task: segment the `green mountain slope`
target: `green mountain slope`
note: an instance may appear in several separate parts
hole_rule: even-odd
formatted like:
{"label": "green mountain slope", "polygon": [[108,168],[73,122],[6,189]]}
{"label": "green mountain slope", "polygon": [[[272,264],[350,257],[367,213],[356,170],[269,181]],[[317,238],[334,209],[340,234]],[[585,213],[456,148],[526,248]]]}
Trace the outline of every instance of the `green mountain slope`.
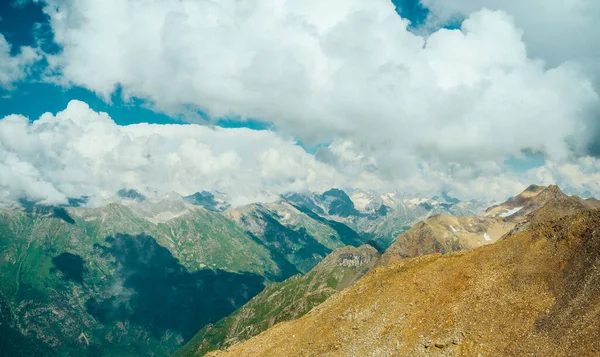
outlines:
{"label": "green mountain slope", "polygon": [[262,290],[266,280],[281,280],[287,277],[284,271],[271,257],[271,252],[223,215],[188,205],[169,217],[156,217],[153,211],[116,203],[98,209],[37,207],[26,210],[0,210],[0,280],[2,347],[11,348],[11,355],[49,355],[52,351],[60,355],[95,356],[168,355],[197,332],[203,325],[216,321],[232,312]]}
{"label": "green mountain slope", "polygon": [[299,318],[324,301],[333,294],[351,285],[374,266],[379,255],[373,247],[366,245],[358,248],[348,247],[337,249],[326,258],[307,274],[294,276],[280,283],[273,283],[236,312],[213,325],[206,326],[189,342],[174,355],[176,356],[201,356],[209,351],[230,346],[238,342],[246,340],[256,335],[277,323]]}
{"label": "green mountain slope", "polygon": [[[2,337],[0,347],[14,351],[11,355],[34,355],[120,356],[143,355],[165,356],[179,348],[204,326],[216,322],[235,311],[272,282],[281,281],[295,274],[308,272],[332,251],[349,243],[357,246],[363,243],[358,233],[341,223],[303,212],[284,200],[275,203],[248,206],[223,212],[213,204],[207,208],[196,200],[186,199],[174,194],[163,197],[147,197],[130,190],[122,192],[102,207],[47,207],[24,202],[24,209],[0,210],[0,302]],[[227,207],[220,200],[218,207]]]}
{"label": "green mountain slope", "polygon": [[290,263],[294,270],[294,274],[299,272],[306,273],[318,263],[334,249],[345,246],[344,237],[319,217],[309,216],[284,200],[272,203],[260,204],[253,204],[235,209],[229,210],[223,214],[248,232],[262,245],[268,248],[274,256]]}

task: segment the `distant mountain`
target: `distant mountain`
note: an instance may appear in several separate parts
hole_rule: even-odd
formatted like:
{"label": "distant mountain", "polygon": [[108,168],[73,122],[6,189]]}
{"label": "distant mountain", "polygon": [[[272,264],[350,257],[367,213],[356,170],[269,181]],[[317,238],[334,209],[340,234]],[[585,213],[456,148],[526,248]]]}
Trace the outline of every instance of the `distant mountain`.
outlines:
{"label": "distant mountain", "polygon": [[[312,306],[331,294],[347,284],[342,282],[366,270],[341,268],[331,272],[322,268],[347,246],[359,247],[367,243],[382,251],[418,220],[439,213],[467,214],[478,209],[477,202],[448,202],[447,198],[436,200],[393,193],[384,194],[356,191],[350,194],[334,188],[321,194],[289,194],[269,202],[231,208],[228,198],[218,192],[200,192],[184,197],[174,193],[165,195],[122,188],[114,197],[105,198],[102,205],[95,196],[93,207],[86,207],[87,197],[71,200],[67,206],[49,206],[27,201],[21,202],[21,207],[0,210],[0,324],[0,346],[10,346],[11,351],[30,351],[18,354],[69,355],[146,355],[165,356],[176,350],[207,324],[213,324],[235,311],[271,284],[298,274],[307,274],[299,282],[317,271],[321,283],[331,277],[330,290],[313,284],[297,286],[309,299],[296,295],[298,306]],[[264,316],[279,321],[295,318],[309,310],[298,308],[290,312],[264,310]],[[247,332],[235,331],[240,341],[266,326],[243,318],[243,324],[251,326]],[[219,335],[211,343],[221,347],[224,326],[210,330]],[[286,290],[289,283],[270,287],[266,294],[276,294],[279,288]],[[500,220],[491,213],[487,220]],[[456,223],[456,230],[466,226]]]}
{"label": "distant mountain", "polygon": [[354,216],[358,216],[359,214],[355,207],[353,202],[350,198],[344,191],[335,188],[327,191],[323,193],[320,197],[321,201],[324,206],[328,207],[327,214],[331,216],[346,217]]}
{"label": "distant mountain", "polygon": [[217,212],[221,212],[225,210],[231,206],[227,201],[225,195],[218,193],[216,194],[211,192],[205,191],[201,192],[197,192],[192,195],[183,197],[185,201],[194,205],[201,206],[211,211]]}
{"label": "distant mountain", "polygon": [[298,209],[287,201],[281,200],[273,203],[259,204],[253,204],[225,211],[224,215],[246,231],[258,242],[269,249],[276,260],[288,262],[293,275],[299,272],[306,273],[311,269],[334,249],[345,246],[350,242],[345,242],[345,236],[329,225],[322,219],[316,219]]}
{"label": "distant mountain", "polygon": [[[407,356],[411,355],[518,356],[530,355],[551,356],[591,356],[600,354],[600,330],[597,325],[600,307],[600,213],[595,202],[564,194],[555,186],[533,188],[506,202],[488,210],[487,215],[478,217],[484,227],[489,222],[502,222],[513,227],[494,243],[468,251],[448,255],[432,254],[393,261],[366,274],[353,286],[331,297],[300,319],[276,325],[259,335],[221,351],[212,352],[207,355],[220,357],[326,355],[338,356],[359,355]],[[458,233],[451,241],[466,242],[460,230],[476,222],[475,217],[459,223],[445,218],[432,217],[423,223],[434,226],[423,238],[422,243],[437,253],[452,246],[450,239],[444,240],[442,232]],[[415,226],[415,247],[419,244],[418,235],[424,228]],[[406,237],[407,233],[398,239],[397,244]],[[434,244],[428,237],[440,240]]]}
{"label": "distant mountain", "polygon": [[465,215],[474,215],[482,212],[487,205],[476,201],[462,202],[445,194],[444,198],[436,200],[401,194],[396,192],[382,194],[371,191],[356,190],[349,195],[338,189],[332,189],[320,195],[316,194],[305,195],[294,193],[283,197],[290,202],[325,218],[339,222],[344,224],[360,234],[364,242],[369,241],[380,250],[385,250],[392,244],[399,235],[410,228],[412,224],[436,214]]}
{"label": "distant mountain", "polygon": [[178,357],[191,356],[202,356],[207,352],[215,349],[224,348],[257,335],[279,322],[293,320],[302,316],[337,292],[351,285],[374,266],[379,255],[373,247],[366,245],[358,248],[346,247],[335,250],[326,258],[307,274],[294,276],[281,283],[272,284],[236,312],[213,325],[209,325],[202,329],[194,338],[174,355]]}

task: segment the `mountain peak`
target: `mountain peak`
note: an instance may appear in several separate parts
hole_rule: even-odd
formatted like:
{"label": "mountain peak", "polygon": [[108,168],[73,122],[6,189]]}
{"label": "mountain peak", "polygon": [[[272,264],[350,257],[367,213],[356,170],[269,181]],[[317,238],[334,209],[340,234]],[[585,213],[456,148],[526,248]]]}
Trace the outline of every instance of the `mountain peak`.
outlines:
{"label": "mountain peak", "polygon": [[346,193],[346,192],[340,189],[336,188],[332,188],[328,190],[324,192],[323,192],[322,196],[324,197],[328,197],[328,196],[332,197],[343,198],[347,197],[349,200],[349,196]]}
{"label": "mountain peak", "polygon": [[551,185],[544,189],[532,198],[532,201],[542,204],[544,204],[548,202],[553,201],[559,200],[568,197],[557,185]]}
{"label": "mountain peak", "polygon": [[321,198],[325,204],[329,207],[328,214],[342,217],[357,216],[359,215],[359,213],[350,197],[342,190],[333,188],[321,194]]}
{"label": "mountain peak", "polygon": [[222,212],[230,206],[226,201],[224,197],[217,197],[214,193],[206,191],[201,191],[188,196],[183,197],[184,200],[192,205],[201,206],[208,210],[216,212]]}
{"label": "mountain peak", "polygon": [[544,191],[550,192],[553,194],[559,195],[562,196],[566,196],[566,194],[560,189],[558,185],[549,185]]}
{"label": "mountain peak", "polygon": [[547,188],[546,186],[542,186],[534,184],[529,185],[524,191],[525,192],[534,192],[538,193]]}

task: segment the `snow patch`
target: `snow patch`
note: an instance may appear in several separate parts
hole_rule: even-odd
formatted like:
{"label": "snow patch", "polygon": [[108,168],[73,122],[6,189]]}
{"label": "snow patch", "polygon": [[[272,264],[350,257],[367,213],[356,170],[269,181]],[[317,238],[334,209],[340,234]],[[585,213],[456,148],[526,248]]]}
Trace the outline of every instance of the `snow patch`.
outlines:
{"label": "snow patch", "polygon": [[357,192],[353,194],[350,197],[353,202],[356,209],[363,212],[367,210],[373,201],[373,196],[372,198],[369,194],[362,192]]}
{"label": "snow patch", "polygon": [[394,207],[398,205],[399,203],[398,196],[396,192],[391,192],[380,195],[380,198],[384,204],[390,207]]}
{"label": "snow patch", "polygon": [[292,217],[290,212],[282,210],[277,212],[278,216],[281,217],[280,220],[282,222],[286,222],[290,220],[291,218]]}
{"label": "snow patch", "polygon": [[520,211],[523,207],[516,207],[512,209],[499,215],[499,216],[503,218],[508,217]]}
{"label": "snow patch", "polygon": [[486,233],[488,232],[484,233],[484,237],[485,241],[490,241],[492,240],[490,236]]}
{"label": "snow patch", "polygon": [[451,230],[456,233],[457,231],[451,224],[450,226]]}
{"label": "snow patch", "polygon": [[423,198],[411,198],[413,199],[409,199],[405,200],[405,203],[409,206],[416,206],[422,203],[428,202],[430,200]]}

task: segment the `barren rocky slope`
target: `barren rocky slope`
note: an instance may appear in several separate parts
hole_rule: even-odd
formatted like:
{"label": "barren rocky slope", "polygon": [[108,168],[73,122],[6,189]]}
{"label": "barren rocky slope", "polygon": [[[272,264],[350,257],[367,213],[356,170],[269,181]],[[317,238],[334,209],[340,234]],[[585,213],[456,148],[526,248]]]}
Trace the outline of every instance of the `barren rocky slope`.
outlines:
{"label": "barren rocky slope", "polygon": [[352,287],[335,295],[300,319],[279,324],[260,335],[224,351],[214,352],[216,356],[382,356],[444,355],[449,356],[593,356],[600,354],[600,210],[588,210],[582,199],[567,199],[563,197],[526,216],[518,226],[497,243],[469,251],[443,255],[437,254],[397,261],[371,271]]}
{"label": "barren rocky slope", "polygon": [[424,220],[416,224],[409,230],[399,237],[386,251],[381,260],[382,264],[399,259],[435,253],[445,254],[456,251],[471,249],[496,242],[516,227],[523,227],[531,219],[530,214],[545,206],[551,206],[555,216],[590,208],[598,207],[595,200],[584,200],[576,196],[566,196],[556,185],[547,187],[532,185],[518,195],[501,204],[493,206],[486,210],[485,215],[459,217],[444,215],[437,215]]}

